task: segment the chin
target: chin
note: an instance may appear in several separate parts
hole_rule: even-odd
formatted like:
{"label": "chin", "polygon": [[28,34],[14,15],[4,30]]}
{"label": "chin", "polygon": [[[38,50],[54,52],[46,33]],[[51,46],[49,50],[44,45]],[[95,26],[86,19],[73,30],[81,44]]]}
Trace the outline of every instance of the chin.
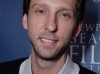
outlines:
{"label": "chin", "polygon": [[55,52],[57,53],[49,54],[45,53],[47,54],[38,54],[38,55],[41,59],[50,61],[59,59],[62,54],[63,53],[58,52],[60,53]]}

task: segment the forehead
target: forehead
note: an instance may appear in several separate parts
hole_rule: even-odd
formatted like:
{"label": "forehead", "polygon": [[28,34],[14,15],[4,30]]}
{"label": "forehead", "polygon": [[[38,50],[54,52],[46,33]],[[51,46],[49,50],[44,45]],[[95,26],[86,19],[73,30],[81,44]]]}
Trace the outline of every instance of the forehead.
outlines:
{"label": "forehead", "polygon": [[48,6],[50,8],[55,9],[64,8],[72,10],[74,13],[76,11],[75,2],[75,0],[31,0],[30,3],[30,8],[35,5],[44,5],[45,7]]}

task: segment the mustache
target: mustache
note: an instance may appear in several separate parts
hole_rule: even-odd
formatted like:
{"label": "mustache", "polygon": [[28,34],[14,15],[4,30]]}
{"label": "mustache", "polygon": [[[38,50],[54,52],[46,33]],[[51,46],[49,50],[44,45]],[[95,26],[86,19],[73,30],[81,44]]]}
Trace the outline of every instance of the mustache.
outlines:
{"label": "mustache", "polygon": [[59,37],[54,33],[52,33],[45,31],[47,32],[45,32],[38,34],[38,37],[42,37],[51,38],[58,40],[61,38]]}

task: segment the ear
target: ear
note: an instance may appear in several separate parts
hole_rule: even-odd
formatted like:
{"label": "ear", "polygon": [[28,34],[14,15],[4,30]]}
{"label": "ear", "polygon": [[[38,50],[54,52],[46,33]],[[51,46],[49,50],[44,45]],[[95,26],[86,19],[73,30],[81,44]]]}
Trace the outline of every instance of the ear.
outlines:
{"label": "ear", "polygon": [[79,23],[77,24],[75,29],[74,32],[73,37],[77,37],[79,34],[81,30],[82,25],[82,21],[79,21],[81,22],[77,22]]}
{"label": "ear", "polygon": [[28,30],[26,29],[28,29],[27,20],[27,14],[24,14],[22,20],[22,22],[24,29]]}

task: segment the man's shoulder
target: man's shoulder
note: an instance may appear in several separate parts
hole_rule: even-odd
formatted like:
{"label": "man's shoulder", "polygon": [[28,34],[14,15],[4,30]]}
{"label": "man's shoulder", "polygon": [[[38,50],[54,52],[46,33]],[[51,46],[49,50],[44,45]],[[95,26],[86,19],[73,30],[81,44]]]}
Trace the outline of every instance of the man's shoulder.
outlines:
{"label": "man's shoulder", "polygon": [[80,70],[79,74],[98,74],[90,70],[79,65],[80,69]]}
{"label": "man's shoulder", "polygon": [[20,59],[19,59],[12,61],[0,63],[0,74],[18,74],[19,70],[19,68],[22,62],[28,58],[22,58]]}
{"label": "man's shoulder", "polygon": [[[18,74],[19,70],[19,68],[22,62],[26,60],[28,58],[21,58],[23,59],[19,59],[12,61],[1,63],[0,64],[0,74]],[[80,69],[80,70],[79,74],[98,74],[94,72],[79,65]]]}

